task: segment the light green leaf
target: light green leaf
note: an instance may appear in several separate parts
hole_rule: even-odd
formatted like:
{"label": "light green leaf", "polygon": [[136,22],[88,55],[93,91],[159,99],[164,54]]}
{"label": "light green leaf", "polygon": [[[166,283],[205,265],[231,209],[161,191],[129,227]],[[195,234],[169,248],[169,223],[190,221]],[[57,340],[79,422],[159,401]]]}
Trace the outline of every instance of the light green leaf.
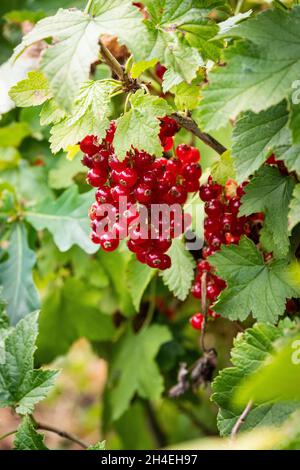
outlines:
{"label": "light green leaf", "polygon": [[282,101],[281,103],[257,114],[250,111],[246,112],[240,116],[234,128],[233,135],[232,157],[233,157],[239,183],[244,181],[257,170],[277,146],[285,145],[290,142],[290,133],[286,125],[288,120],[288,114],[286,101]]}
{"label": "light green leaf", "polygon": [[27,232],[24,223],[14,223],[9,241],[9,245],[6,251],[8,256],[0,265],[0,283],[3,287],[3,295],[8,304],[7,311],[11,323],[15,324],[28,313],[40,307],[39,296],[32,277],[32,270],[36,260],[35,254],[29,247],[27,239]]}
{"label": "light green leaf", "polygon": [[191,110],[195,109],[198,105],[200,100],[200,87],[195,84],[188,84],[185,82],[183,82],[178,85],[172,88],[171,91],[175,96],[175,104],[178,110],[186,111],[186,109]]}
{"label": "light green leaf", "polygon": [[141,264],[134,256],[129,262],[127,266],[127,283],[129,291],[132,297],[133,304],[137,312],[139,311],[141,301],[144,293],[148,285],[153,277],[156,273],[156,271],[144,264]]}
{"label": "light green leaf", "polygon": [[0,143],[1,147],[19,147],[24,138],[30,135],[31,133],[29,126],[27,122],[13,122],[6,126],[0,128]]}
{"label": "light green leaf", "polygon": [[183,301],[188,296],[194,276],[195,262],[190,252],[186,248],[184,242],[180,239],[173,240],[172,245],[168,251],[168,254],[171,258],[172,264],[170,268],[162,272],[162,278],[164,283],[169,289],[178,299]]}
{"label": "light green leaf", "polygon": [[74,177],[79,173],[84,172],[84,168],[81,162],[81,158],[74,158],[73,160],[69,160],[60,156],[56,162],[55,166],[49,172],[48,176],[49,186],[54,189],[62,189],[70,187],[74,182]]}
{"label": "light green leaf", "polygon": [[163,379],[155,362],[155,358],[161,346],[172,339],[169,331],[165,326],[153,325],[148,328],[140,330],[139,334],[134,334],[129,328],[117,347],[117,351],[112,363],[111,378],[118,377],[117,382],[110,393],[110,397],[113,410],[113,419],[116,420],[124,413],[135,393],[144,399],[158,400],[163,392]]}
{"label": "light green leaf", "polygon": [[51,389],[58,372],[51,370],[34,370],[34,362],[33,358],[36,347],[35,345],[38,332],[38,313],[36,312],[25,316],[10,333],[5,340],[5,363],[0,365],[0,407],[13,406],[18,414],[28,414],[32,412],[36,404],[45,398]]}
{"label": "light green leaf", "polygon": [[286,260],[280,260],[265,264],[261,255],[253,242],[244,236],[241,239],[239,245],[223,246],[221,250],[215,254],[209,257],[209,261],[216,269],[218,275],[227,282],[227,288],[222,292],[214,306],[214,310],[230,320],[245,320],[251,312],[253,317],[259,321],[264,322],[275,323],[280,315],[284,313],[286,299],[299,296],[300,291],[299,286],[293,284],[288,277],[288,269]]}
{"label": "light green leaf", "polygon": [[261,237],[267,232],[270,239],[272,251],[279,257],[283,257],[287,254],[289,247],[288,218],[287,217],[288,209],[295,184],[292,177],[282,175],[277,168],[266,165],[258,171],[245,188],[245,194],[242,198],[242,204],[239,211],[239,215],[248,215],[258,212],[265,212],[265,218],[261,232]]}
{"label": "light green leaf", "polygon": [[[231,361],[234,366],[222,370],[213,383],[213,392],[212,399],[219,406],[218,423],[218,427],[222,436],[230,435],[232,429],[244,410],[245,405],[238,405],[233,403],[232,399],[241,382],[245,379],[263,363],[272,353],[274,347],[273,344],[282,334],[280,329],[271,325],[256,323],[254,327],[247,330],[243,334],[239,334],[235,340],[233,348],[231,352]],[[261,426],[278,426],[282,424],[297,407],[297,405],[290,403],[282,403],[274,404],[265,402],[257,406],[252,407],[245,420],[240,427],[241,431],[246,431]]]}
{"label": "light green leaf", "polygon": [[134,63],[133,64],[130,71],[130,76],[131,74],[132,78],[136,78],[140,77],[140,75],[148,69],[154,67],[154,66],[158,61],[159,60],[155,58],[148,61],[141,61]]}
{"label": "light green leaf", "polygon": [[105,450],[106,448],[106,441],[100,441],[93,445],[91,445],[86,449],[89,450],[95,450],[93,451]]}
{"label": "light green leaf", "polygon": [[116,85],[107,80],[101,81],[90,81],[85,83],[81,86],[79,94],[75,101],[72,113],[52,127],[50,140],[51,144],[51,150],[55,153],[62,149],[66,149],[68,146],[76,144],[80,141],[87,135],[97,135],[100,140],[105,136],[105,132],[109,125],[109,121],[108,116],[111,110],[110,105],[110,94]]}
{"label": "light green leaf", "polygon": [[295,104],[291,106],[291,110],[290,119],[289,125],[292,132],[292,135],[294,144],[300,144],[300,104]]}
{"label": "light green leaf", "polygon": [[50,88],[57,103],[64,108],[68,109],[72,107],[74,98],[78,92],[80,85],[89,78],[91,64],[98,59],[99,49],[98,41],[101,34],[117,35],[120,42],[126,44],[134,55],[138,58],[138,50],[143,47],[143,32],[145,28],[142,22],[142,18],[138,11],[129,0],[115,0],[109,1],[99,0],[94,4],[92,17],[78,10],[67,10],[61,9],[53,16],[43,19],[23,38],[22,42],[15,50],[14,58],[18,57],[28,46],[38,41],[48,38],[55,38],[53,44],[44,51],[41,62],[41,70],[48,79]]}
{"label": "light green leaf", "polygon": [[16,167],[19,163],[21,158],[21,154],[20,153],[16,148],[12,147],[0,147],[0,171]]}
{"label": "light green leaf", "polygon": [[300,36],[299,29],[300,9],[296,7],[286,12],[278,9],[265,11],[253,18],[249,18],[233,28],[228,33],[229,37],[242,38],[224,51],[224,59],[227,65],[213,70],[209,76],[209,84],[203,92],[204,99],[201,104],[202,124],[206,131],[215,130],[225,125],[230,118],[234,119],[242,111],[251,110],[257,113],[278,103],[289,94],[293,81],[299,78],[300,60]]}
{"label": "light green leaf", "polygon": [[32,71],[28,73],[27,78],[19,82],[10,89],[9,95],[16,105],[20,107],[27,107],[40,105],[51,98],[52,96],[48,81],[44,74],[39,71]]}
{"label": "light green leaf", "polygon": [[211,174],[214,180],[221,185],[225,185],[228,179],[236,179],[235,167],[231,155],[230,151],[226,151],[220,156],[219,160],[215,162],[212,166],[211,170]]}
{"label": "light green leaf", "polygon": [[160,122],[158,118],[161,118],[168,114],[172,113],[172,109],[164,99],[146,94],[141,89],[132,96],[131,101],[132,108],[117,120],[117,128],[114,139],[114,148],[120,160],[124,159],[127,151],[133,147],[158,156],[162,156],[162,148],[158,134],[160,129]]}
{"label": "light green leaf", "polygon": [[[112,317],[101,313],[98,306],[100,292],[98,288],[93,288],[89,285],[87,290],[86,282],[73,278],[69,278],[61,288],[56,287],[50,290],[48,294],[44,300],[42,312],[40,316],[39,325],[38,349],[37,354],[38,360],[42,363],[49,363],[56,357],[66,354],[72,344],[81,337],[84,337],[91,342],[111,340],[115,331]],[[61,332],[57,336],[57,331]]]}
{"label": "light green leaf", "polygon": [[290,333],[291,337],[281,341],[284,342],[272,352],[272,356],[262,363],[260,367],[256,370],[248,377],[242,381],[234,397],[234,402],[241,406],[252,398],[256,404],[267,402],[276,403],[297,400],[299,407],[300,397],[300,334],[295,331]]}
{"label": "light green leaf", "polygon": [[44,435],[37,432],[34,424],[30,416],[25,416],[22,421],[15,436],[14,442],[14,446],[15,450],[49,450],[44,443]]}
{"label": "light green leaf", "polygon": [[277,150],[277,152],[278,158],[283,159],[285,164],[290,172],[291,172],[295,171],[299,176],[300,174],[300,144],[296,144],[298,145],[286,146]]}
{"label": "light green leaf", "polygon": [[62,251],[66,251],[74,245],[79,246],[88,253],[94,253],[98,248],[90,241],[89,236],[88,209],[94,198],[94,191],[82,194],[78,194],[78,187],[73,185],[63,193],[58,199],[54,200],[47,198],[43,200],[25,213],[26,219],[36,230],[41,230],[46,229],[50,231],[58,248]]}
{"label": "light green leaf", "polygon": [[40,115],[40,122],[41,126],[45,126],[53,123],[55,124],[65,118],[66,114],[66,112],[58,107],[54,99],[51,99],[44,103],[44,104],[41,110]]}
{"label": "light green leaf", "polygon": [[299,222],[300,224],[300,184],[297,184],[294,188],[291,201],[290,203],[288,217],[288,226],[291,231]]}

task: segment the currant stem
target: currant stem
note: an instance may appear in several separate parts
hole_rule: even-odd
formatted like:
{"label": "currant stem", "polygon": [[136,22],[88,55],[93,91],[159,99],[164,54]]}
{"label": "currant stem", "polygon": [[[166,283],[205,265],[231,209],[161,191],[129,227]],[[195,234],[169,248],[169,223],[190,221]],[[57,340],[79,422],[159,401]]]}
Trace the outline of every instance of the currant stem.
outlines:
{"label": "currant stem", "polygon": [[205,338],[207,319],[208,310],[207,305],[206,288],[207,282],[207,273],[206,271],[202,274],[201,281],[201,309],[203,316],[203,321],[201,330],[200,341],[201,348],[204,354],[207,350],[205,346]]}
{"label": "currant stem", "polygon": [[89,14],[91,8],[93,3],[93,0],[88,0],[88,2],[84,10],[85,15],[86,14]]}
{"label": "currant stem", "polygon": [[238,432],[241,426],[245,421],[246,418],[251,410],[253,403],[252,399],[251,401],[250,399],[245,408],[240,416],[234,426],[231,433],[231,437],[232,439],[236,438]]}

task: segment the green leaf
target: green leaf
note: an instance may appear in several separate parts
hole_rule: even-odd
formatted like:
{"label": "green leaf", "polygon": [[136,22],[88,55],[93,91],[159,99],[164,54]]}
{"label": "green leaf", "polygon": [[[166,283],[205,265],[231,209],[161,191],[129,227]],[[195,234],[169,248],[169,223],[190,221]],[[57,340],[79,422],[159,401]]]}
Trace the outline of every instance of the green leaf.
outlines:
{"label": "green leaf", "polygon": [[19,147],[24,138],[30,135],[31,133],[28,123],[24,122],[14,122],[4,127],[0,127],[0,141],[1,147]]}
{"label": "green leaf", "polygon": [[51,144],[51,150],[55,153],[62,149],[66,149],[68,146],[76,144],[82,140],[87,135],[97,135],[100,141],[105,135],[105,133],[109,126],[109,121],[108,116],[111,110],[110,103],[110,94],[116,85],[107,80],[101,81],[90,81],[85,83],[81,86],[79,94],[75,101],[72,113],[52,127],[50,140]]}
{"label": "green leaf", "polygon": [[149,60],[155,58],[168,68],[163,81],[163,90],[167,91],[173,86],[185,81],[189,83],[195,78],[199,66],[203,65],[203,59],[211,58],[213,60],[217,60],[219,56],[219,52],[218,43],[208,42],[218,31],[218,26],[208,17],[223,3],[214,0],[210,1],[185,0],[180,2],[177,0],[166,0],[162,3],[157,0],[150,0],[145,2],[150,17],[146,23],[148,30],[148,47],[145,48],[145,60]]}
{"label": "green leaf", "polygon": [[14,446],[15,450],[49,450],[44,443],[44,435],[37,432],[34,424],[30,416],[25,416],[22,421],[15,436],[14,442]]}
{"label": "green leaf", "polygon": [[163,381],[156,363],[155,358],[162,344],[170,341],[171,337],[169,330],[165,326],[153,325],[146,329],[142,329],[138,334],[134,334],[129,328],[117,347],[116,355],[113,360],[111,372],[111,377],[118,377],[117,382],[110,393],[112,408],[113,406],[113,420],[118,419],[126,410],[135,393],[145,399],[158,400],[163,392]]}
{"label": "green leaf", "polygon": [[234,128],[233,135],[232,155],[236,169],[239,182],[243,182],[258,169],[277,146],[288,144],[290,140],[290,134],[286,125],[288,120],[288,114],[286,101],[282,101],[281,103],[257,114],[250,111],[243,113],[239,118]]}
{"label": "green leaf", "polygon": [[290,119],[289,124],[292,134],[294,144],[299,144],[300,142],[300,104],[295,104],[291,106],[291,108]]}
{"label": "green leaf", "polygon": [[[222,436],[230,435],[231,431],[244,410],[245,406],[235,405],[231,399],[241,383],[245,377],[245,379],[263,363],[273,351],[273,344],[281,335],[280,329],[271,325],[256,323],[254,327],[247,330],[243,334],[239,334],[235,340],[233,348],[231,352],[231,361],[234,366],[222,370],[213,383],[213,391],[212,400],[219,406],[218,423],[218,427]],[[266,402],[260,405],[252,407],[240,429],[243,431],[249,430],[260,426],[280,426],[296,408],[295,404],[289,403],[282,403],[274,404]]]}
{"label": "green leaf", "polygon": [[131,258],[127,266],[127,283],[129,291],[131,295],[133,304],[137,312],[139,311],[141,301],[144,293],[148,285],[151,281],[156,272],[155,270],[151,268],[144,264],[142,264],[134,258]]}
{"label": "green leaf", "polygon": [[198,105],[200,100],[200,87],[195,84],[188,84],[185,82],[183,82],[178,85],[172,88],[171,91],[175,96],[175,104],[178,110],[186,111],[186,109],[191,110],[195,109]]}
{"label": "green leaf", "polygon": [[90,241],[89,236],[88,209],[93,201],[94,195],[94,190],[83,194],[78,194],[78,187],[74,185],[62,193],[58,199],[54,200],[47,198],[42,201],[25,213],[26,219],[36,230],[41,230],[46,229],[50,231],[58,248],[62,251],[66,251],[74,245],[79,246],[88,253],[94,253],[97,249],[94,244]]}
{"label": "green leaf", "polygon": [[292,297],[298,297],[300,291],[299,286],[293,284],[288,277],[288,268],[285,260],[272,261],[272,263],[264,264],[263,258],[252,241],[245,237],[242,237],[239,245],[223,246],[221,250],[209,258],[209,262],[215,267],[218,275],[227,282],[227,288],[222,292],[214,306],[214,310],[230,320],[245,320],[250,313],[259,321],[266,322],[275,323],[280,315],[284,313],[286,299]]}
{"label": "green leaf", "polygon": [[155,58],[148,61],[141,61],[134,63],[133,64],[130,71],[130,76],[131,74],[132,78],[136,78],[140,77],[142,73],[146,71],[146,70],[155,66],[155,65],[158,61],[159,60]]}
{"label": "green leaf", "polygon": [[299,144],[289,147],[289,146],[282,149],[282,151],[278,156],[283,159],[285,164],[290,172],[295,171],[299,176],[300,174],[300,144]]}
{"label": "green leaf", "polygon": [[219,160],[215,162],[212,166],[211,170],[211,174],[214,180],[221,185],[225,185],[228,179],[236,179],[235,167],[231,155],[230,151],[226,151],[220,156]]}
{"label": "green leaf", "polygon": [[206,131],[215,130],[225,125],[230,118],[234,119],[242,111],[251,110],[257,113],[278,103],[287,96],[294,80],[299,79],[300,59],[300,37],[299,28],[300,10],[297,6],[285,12],[278,9],[265,11],[253,18],[249,18],[233,28],[228,32],[229,36],[243,39],[225,49],[224,54],[225,66],[214,69],[209,75],[209,84],[203,92],[204,99],[201,104],[202,124]]}
{"label": "green leaf", "polygon": [[33,358],[36,347],[35,345],[38,332],[38,312],[26,315],[16,326],[10,333],[5,340],[5,364],[0,364],[0,407],[13,406],[18,414],[28,414],[32,412],[36,404],[45,398],[51,389],[58,372],[51,370],[34,370],[34,362]]}
{"label": "green leaf", "polygon": [[158,134],[160,129],[160,122],[158,118],[161,118],[168,114],[172,113],[172,109],[164,99],[146,94],[142,90],[138,90],[131,98],[131,109],[117,120],[117,128],[114,139],[114,148],[120,160],[125,158],[127,152],[133,147],[158,156],[162,156],[162,148]]}
{"label": "green leaf", "polygon": [[143,47],[142,42],[144,27],[141,16],[138,11],[129,0],[115,0],[109,1],[100,0],[93,4],[92,17],[78,10],[67,10],[61,9],[53,16],[43,19],[23,38],[22,42],[15,50],[14,58],[18,57],[28,46],[38,41],[52,37],[56,40],[44,51],[40,66],[41,70],[48,79],[50,88],[58,105],[69,110],[72,106],[74,98],[78,92],[80,85],[89,78],[91,64],[97,61],[99,52],[98,40],[101,34],[117,35],[120,42],[126,44],[134,55],[138,58],[138,50]]}
{"label": "green leaf", "polygon": [[51,98],[52,94],[50,90],[48,80],[42,72],[38,71],[32,71],[28,73],[28,74],[26,79],[20,81],[10,89],[9,94],[10,98],[14,101],[17,106],[22,107],[35,106],[40,105]]}
{"label": "green leaf", "polygon": [[32,270],[36,260],[35,254],[29,247],[27,239],[27,232],[23,223],[15,223],[12,228],[11,234],[9,240],[9,245],[6,251],[8,257],[0,265],[0,283],[3,287],[3,295],[8,304],[7,310],[11,323],[15,324],[28,313],[40,307],[39,296],[32,277]]}
{"label": "green leaf", "polygon": [[54,99],[51,99],[44,103],[44,104],[41,110],[40,115],[40,122],[41,126],[45,126],[53,123],[55,124],[64,119],[66,115],[66,111],[59,108]]}
{"label": "green leaf", "polygon": [[294,332],[291,337],[284,341],[282,345],[273,351],[272,356],[266,361],[246,379],[243,380],[235,394],[234,401],[241,406],[252,398],[256,404],[266,402],[270,402],[274,403],[297,400],[299,407],[300,397],[300,333]]}
{"label": "green leaf", "polygon": [[16,148],[12,147],[0,147],[0,171],[16,167],[19,163],[21,158],[21,154],[20,153]]}
{"label": "green leaf", "polygon": [[86,449],[89,450],[105,450],[106,448],[106,441],[100,441],[93,445],[91,445]]}
{"label": "green leaf", "polygon": [[175,296],[180,300],[185,300],[189,293],[194,276],[195,262],[190,252],[186,248],[184,242],[180,239],[173,240],[172,245],[168,251],[168,255],[171,257],[172,263],[170,268],[162,272],[162,278],[164,283]]}
{"label": "green leaf", "polygon": [[287,217],[288,209],[295,184],[292,177],[281,175],[278,169],[266,165],[258,171],[245,188],[245,194],[242,198],[242,204],[238,213],[242,216],[258,212],[265,212],[265,218],[261,234],[262,238],[266,232],[271,243],[271,247],[275,254],[280,257],[284,257],[287,253],[289,249],[288,218]]}
{"label": "green leaf", "polygon": [[294,188],[290,205],[288,216],[288,225],[290,230],[292,230],[299,222],[300,224],[300,184],[297,184]]}
{"label": "green leaf", "polygon": [[[91,342],[111,340],[115,332],[112,317],[101,313],[98,306],[100,291],[88,285],[88,290],[86,283],[74,278],[68,278],[61,288],[56,287],[50,290],[44,301],[42,312],[40,316],[39,325],[38,350],[37,354],[38,360],[42,363],[50,363],[55,357],[66,354],[72,344],[81,337],[84,337]],[[59,336],[56,331],[60,331]]]}
{"label": "green leaf", "polygon": [[98,258],[103,268],[111,281],[112,286],[114,291],[114,295],[118,302],[120,311],[127,316],[131,316],[135,314],[135,309],[132,300],[132,296],[125,282],[120,282],[120,279],[126,279],[128,265],[131,259],[131,255],[128,251],[122,252],[119,250],[109,253],[99,250],[98,254]]}
{"label": "green leaf", "polygon": [[82,164],[80,158],[74,158],[73,160],[69,160],[63,157],[61,157],[56,160],[55,166],[49,172],[48,176],[49,186],[54,189],[62,189],[70,187],[74,182],[74,177],[79,173],[85,172]]}

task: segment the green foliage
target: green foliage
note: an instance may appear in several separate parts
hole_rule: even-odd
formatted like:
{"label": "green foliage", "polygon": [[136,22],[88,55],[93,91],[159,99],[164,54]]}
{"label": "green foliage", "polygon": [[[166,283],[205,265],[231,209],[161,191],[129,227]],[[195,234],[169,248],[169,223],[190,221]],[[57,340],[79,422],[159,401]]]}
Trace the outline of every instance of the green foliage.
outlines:
{"label": "green foliage", "polygon": [[11,323],[15,324],[28,313],[39,308],[40,305],[38,293],[33,281],[32,274],[32,269],[36,261],[35,254],[28,245],[26,229],[24,223],[15,223],[11,230],[8,247],[5,253],[6,256],[0,266],[0,283],[3,287],[3,295],[8,303],[7,311],[10,318]]}
{"label": "green foliage", "polygon": [[[86,284],[79,280],[72,278],[66,280],[63,286],[59,287],[54,285],[43,302],[43,309],[40,316],[39,323],[38,352],[37,351],[38,360],[42,363],[49,363],[57,356],[65,354],[73,343],[79,338],[84,337],[92,342],[101,341],[107,341],[113,338],[115,331],[113,324],[112,317],[101,313],[99,309],[99,302],[100,298],[98,290],[89,286],[88,292],[86,289]],[[63,331],[62,335],[56,335],[59,330]]]}
{"label": "green foliage", "polygon": [[300,9],[296,5],[293,9],[284,12],[278,9],[262,12],[254,18],[250,18],[231,29],[227,34],[232,37],[241,39],[230,46],[224,51],[224,58],[227,66],[213,70],[209,76],[210,84],[203,92],[204,97],[201,109],[202,115],[202,123],[207,131],[217,129],[225,125],[230,118],[236,118],[241,111],[251,110],[258,112],[278,103],[287,96],[293,82],[298,79],[300,64],[299,45],[300,41],[299,28]]}
{"label": "green foliage", "polygon": [[[254,327],[247,330],[243,334],[239,334],[235,340],[234,346],[231,352],[231,360],[234,366],[222,370],[213,383],[213,392],[212,399],[219,405],[218,424],[221,436],[225,436],[230,434],[235,424],[246,406],[233,403],[233,397],[241,383],[249,377],[271,355],[274,349],[273,343],[283,334],[282,330],[271,325],[257,323]],[[276,404],[268,403],[266,399],[261,403],[252,407],[245,421],[241,426],[241,431],[249,430],[259,426],[278,426],[297,408],[297,404],[291,403],[280,403]]]}
{"label": "green foliage", "polygon": [[30,416],[25,416],[22,421],[15,436],[14,442],[14,446],[15,450],[49,450],[44,443],[44,436],[36,431],[35,425]]}
{"label": "green foliage", "polygon": [[214,310],[231,320],[244,320],[251,313],[256,320],[263,322],[275,323],[280,315],[284,314],[286,298],[299,296],[299,286],[293,285],[288,277],[288,271],[286,259],[280,260],[265,264],[262,256],[257,249],[252,241],[243,236],[239,245],[224,246],[221,250],[209,258],[209,262],[215,267],[218,275],[227,282],[227,287],[221,294],[214,306]]}
{"label": "green foliage", "polygon": [[14,407],[17,413],[23,415],[30,414],[37,403],[44,399],[51,389],[58,372],[54,370],[38,370],[34,369],[33,356],[36,349],[35,345],[38,332],[38,313],[30,313],[13,328],[5,339],[5,360],[3,364],[0,364],[0,407],[10,406]]}
{"label": "green foliage", "polygon": [[172,338],[166,326],[153,325],[148,328],[141,330],[138,334],[134,334],[129,328],[127,330],[117,347],[115,355],[111,367],[111,379],[117,377],[115,385],[111,383],[112,389],[110,395],[110,399],[113,410],[112,416],[114,420],[118,419],[126,410],[135,393],[144,398],[151,400],[158,400],[163,392],[163,380],[159,372],[157,365],[154,360],[161,346]]}
{"label": "green foliage", "polygon": [[213,179],[218,183],[224,186],[228,179],[235,179],[236,174],[234,165],[233,160],[231,156],[230,151],[226,151],[221,155],[219,160],[212,165],[211,172]]}
{"label": "green foliage", "polygon": [[163,272],[162,275],[163,282],[167,285],[170,291],[180,300],[185,300],[190,290],[194,274],[195,263],[192,256],[186,248],[182,240],[174,240],[168,252],[169,256],[171,257],[172,263],[171,267]]}
{"label": "green foliage", "polygon": [[295,183],[292,177],[282,176],[278,170],[266,165],[259,170],[245,189],[245,194],[242,199],[242,205],[239,212],[240,215],[248,215],[258,212],[264,212],[265,216],[264,224],[261,233],[261,239],[263,243],[266,235],[268,241],[267,246],[268,251],[272,251],[279,257],[284,257],[289,250],[288,225],[287,213]]}
{"label": "green foliage", "polygon": [[294,188],[293,195],[292,199],[290,203],[290,208],[288,216],[288,220],[289,228],[292,229],[299,223],[300,223],[300,186],[298,183]]}
{"label": "green foliage", "polygon": [[26,211],[26,219],[37,230],[48,229],[53,235],[54,240],[60,251],[66,251],[75,244],[79,246],[88,253],[92,253],[97,250],[89,238],[88,214],[87,216],[88,209],[93,200],[93,191],[79,195],[78,190],[76,186],[70,186],[58,199],[54,201],[50,198],[45,199],[35,206],[30,210]]}
{"label": "green foliage", "polygon": [[270,402],[275,403],[289,401],[300,401],[300,370],[299,366],[300,360],[300,342],[299,325],[295,332],[291,331],[289,337],[285,339],[281,345],[274,350],[272,356],[266,361],[245,380],[244,378],[237,391],[234,399],[238,404],[242,405],[252,397],[257,404],[265,402]]}
{"label": "green foliage", "polygon": [[[144,150],[150,154],[154,154],[158,156],[162,156],[162,147],[158,136],[160,127],[159,126],[160,122],[159,119],[172,112],[172,108],[168,105],[166,101],[161,98],[149,95],[140,90],[131,97],[131,109],[117,120],[117,128],[114,140],[114,148],[120,160],[124,159],[127,151],[131,150],[131,146],[140,150]],[[123,138],[126,134],[126,139]]]}
{"label": "green foliage", "polygon": [[156,273],[154,269],[152,269],[145,264],[142,264],[137,261],[136,258],[132,258],[127,265],[127,281],[128,289],[132,297],[132,301],[135,308],[138,313],[141,301],[144,293],[148,285],[153,277]]}
{"label": "green foliage", "polygon": [[288,115],[286,101],[283,102],[257,114],[250,111],[242,114],[239,118],[233,132],[233,141],[232,154],[237,172],[238,182],[243,182],[259,168],[276,147],[286,145],[289,140],[289,132],[286,126],[288,119]]}
{"label": "green foliage", "polygon": [[11,89],[9,93],[10,97],[13,99],[17,106],[23,107],[40,105],[51,98],[52,94],[50,90],[48,81],[44,75],[39,71],[33,71],[29,72],[27,78],[19,82],[14,86]]}

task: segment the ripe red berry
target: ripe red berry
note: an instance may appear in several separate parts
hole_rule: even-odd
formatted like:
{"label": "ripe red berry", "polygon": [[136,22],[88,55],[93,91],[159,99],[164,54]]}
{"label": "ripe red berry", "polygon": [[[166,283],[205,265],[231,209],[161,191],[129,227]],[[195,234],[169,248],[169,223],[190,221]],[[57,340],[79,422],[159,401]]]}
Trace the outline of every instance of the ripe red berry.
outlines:
{"label": "ripe red berry", "polygon": [[103,250],[109,252],[116,250],[119,244],[119,240],[116,238],[112,232],[106,232],[101,235],[100,236],[100,243]]}
{"label": "ripe red berry", "polygon": [[182,169],[181,173],[184,178],[188,180],[199,180],[199,177],[200,179],[202,173],[200,165],[196,163],[188,163],[190,164],[185,164],[182,168]]}
{"label": "ripe red berry", "polygon": [[86,136],[80,143],[80,147],[81,151],[89,156],[92,156],[97,153],[99,149],[99,145],[98,141],[96,137],[92,135],[88,135],[90,136]]}
{"label": "ripe red berry", "polygon": [[195,313],[190,319],[190,323],[193,328],[197,330],[201,330],[202,328],[203,323],[204,319],[204,315],[200,313]]}
{"label": "ripe red berry", "polygon": [[213,199],[205,203],[205,211],[208,216],[214,218],[218,218],[222,216],[224,209],[224,207],[221,201],[217,199]]}
{"label": "ripe red berry", "polygon": [[158,78],[161,80],[163,79],[164,74],[166,71],[167,70],[165,66],[164,66],[159,62],[158,62],[155,67],[155,72]]}
{"label": "ripe red berry", "polygon": [[181,205],[185,203],[187,199],[187,193],[184,187],[179,185],[173,185],[168,192],[167,196],[167,200],[170,204],[177,203]]}
{"label": "ripe red berry", "polygon": [[113,141],[116,129],[116,125],[115,121],[111,121],[109,129],[107,131],[105,139],[108,143],[112,143]]}
{"label": "ripe red berry", "polygon": [[131,189],[124,186],[119,185],[115,185],[115,186],[111,188],[111,194],[113,201],[118,202],[121,197],[127,197],[129,194],[130,190]]}
{"label": "ripe red berry", "polygon": [[202,185],[200,188],[199,194],[202,201],[207,202],[215,198],[215,194],[211,186],[209,185]]}
{"label": "ripe red berry", "polygon": [[211,300],[215,300],[218,296],[222,290],[219,285],[213,284],[209,284],[208,286],[207,284],[206,292],[207,298]]}
{"label": "ripe red berry", "polygon": [[144,183],[139,183],[141,184],[137,185],[134,191],[134,195],[137,201],[142,204],[145,204],[151,201],[152,194],[152,190],[151,187]]}
{"label": "ripe red berry", "polygon": [[237,214],[241,205],[241,202],[239,197],[233,197],[229,202],[229,207],[230,211],[234,214]]}
{"label": "ripe red berry", "polygon": [[174,142],[173,137],[166,137],[162,142],[164,150],[164,152],[169,152],[173,147]]}
{"label": "ripe red berry", "polygon": [[200,282],[196,282],[192,287],[191,289],[191,293],[195,299],[201,299],[202,295],[202,287]]}
{"label": "ripe red berry", "polygon": [[97,191],[95,196],[98,203],[101,204],[107,203],[112,201],[111,192],[110,193],[110,188],[106,186],[102,187],[99,187]]}
{"label": "ripe red berry", "polygon": [[90,169],[87,175],[87,183],[94,187],[99,187],[103,185],[107,180],[107,173],[99,169]]}
{"label": "ripe red berry", "polygon": [[135,170],[132,168],[126,168],[117,174],[119,184],[120,184],[123,186],[130,187],[134,186],[137,180],[138,176],[136,170]]}
{"label": "ripe red berry", "polygon": [[163,237],[159,237],[158,239],[154,239],[153,242],[155,249],[156,250],[162,253],[165,253],[171,246],[171,240]]}

